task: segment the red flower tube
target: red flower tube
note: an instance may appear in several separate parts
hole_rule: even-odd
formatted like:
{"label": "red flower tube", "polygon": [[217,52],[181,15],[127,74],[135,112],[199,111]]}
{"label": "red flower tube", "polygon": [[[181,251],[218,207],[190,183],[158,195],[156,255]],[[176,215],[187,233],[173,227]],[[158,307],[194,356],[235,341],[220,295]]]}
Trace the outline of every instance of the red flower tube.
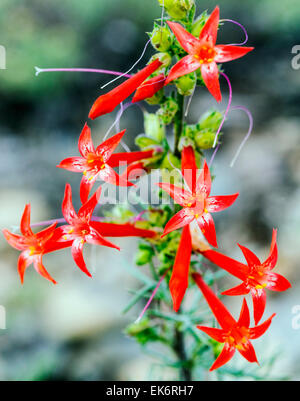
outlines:
{"label": "red flower tube", "polygon": [[115,108],[135,91],[146,79],[162,65],[161,61],[156,59],[146,67],[118,86],[111,91],[106,94],[100,96],[94,103],[89,113],[89,118],[93,120],[102,115],[112,112]]}
{"label": "red flower tube", "polygon": [[165,82],[166,78],[163,74],[159,74],[159,75],[150,79],[146,81],[140,86],[138,87],[132,100],[132,103],[138,102],[144,100],[153,96],[162,88],[164,87]]}

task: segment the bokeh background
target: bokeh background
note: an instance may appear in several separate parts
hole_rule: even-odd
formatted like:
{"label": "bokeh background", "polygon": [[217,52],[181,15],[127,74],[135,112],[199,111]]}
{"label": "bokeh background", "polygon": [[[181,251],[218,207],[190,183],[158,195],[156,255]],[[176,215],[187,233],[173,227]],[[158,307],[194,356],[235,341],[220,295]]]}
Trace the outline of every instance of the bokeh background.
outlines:
{"label": "bokeh background", "polygon": [[[16,229],[25,203],[32,203],[32,222],[61,217],[60,207],[65,181],[71,182],[75,190],[81,177],[55,167],[63,158],[77,154],[77,140],[92,102],[100,93],[100,86],[109,80],[107,76],[79,73],[44,73],[35,78],[34,67],[92,67],[125,71],[137,60],[147,40],[146,31],[151,31],[153,19],[159,17],[161,12],[156,0],[48,0],[0,0],[0,42],[7,50],[7,70],[0,70],[0,203],[0,228]],[[300,115],[300,70],[292,70],[291,63],[293,46],[300,43],[300,9],[298,1],[264,0],[227,0],[221,4],[221,17],[238,20],[246,26],[255,51],[239,61],[225,64],[225,71],[230,76],[234,91],[233,105],[245,105],[252,111],[255,123],[254,132],[233,169],[228,166],[248,127],[247,117],[241,111],[232,111],[224,129],[223,145],[215,161],[214,170],[217,176],[214,193],[240,191],[240,197],[235,207],[217,216],[216,224],[221,248],[233,257],[242,258],[236,245],[237,241],[250,247],[263,259],[267,254],[273,227],[279,227],[279,261],[277,269],[294,283],[292,290],[281,294],[270,294],[266,316],[276,311],[277,316],[268,335],[255,343],[262,362],[274,354],[279,355],[274,367],[274,376],[300,379],[300,331],[292,328],[293,307],[300,304],[300,242]],[[69,251],[63,251],[47,256],[46,267],[60,284],[53,286],[36,274],[31,266],[27,272],[24,287],[20,284],[16,268],[17,254],[0,238],[0,304],[5,306],[7,314],[7,330],[0,330],[0,380],[85,380],[171,378],[173,373],[156,367],[154,360],[122,333],[123,327],[137,317],[138,309],[127,315],[120,313],[130,298],[127,290],[139,286],[128,270],[133,263],[136,240],[116,240],[122,248],[121,254],[103,249],[87,249],[85,253],[89,265],[93,264],[93,281],[85,276],[74,264]],[[121,127],[127,129],[127,143],[134,150],[134,137],[143,131],[142,115],[137,108],[131,108],[122,116]],[[207,108],[216,107],[214,100],[205,89],[199,89],[194,97],[188,120],[194,123]],[[226,24],[220,29],[219,44],[243,41],[243,34],[236,25]],[[92,124],[95,141],[99,143],[115,116],[105,116]],[[217,5],[214,1],[197,0],[198,13],[206,9],[211,10]],[[227,87],[223,81],[224,102],[218,108],[225,110]],[[234,298],[231,307],[237,311],[241,304]],[[143,61],[147,61],[153,53],[149,46]],[[76,207],[80,201],[74,195]]]}

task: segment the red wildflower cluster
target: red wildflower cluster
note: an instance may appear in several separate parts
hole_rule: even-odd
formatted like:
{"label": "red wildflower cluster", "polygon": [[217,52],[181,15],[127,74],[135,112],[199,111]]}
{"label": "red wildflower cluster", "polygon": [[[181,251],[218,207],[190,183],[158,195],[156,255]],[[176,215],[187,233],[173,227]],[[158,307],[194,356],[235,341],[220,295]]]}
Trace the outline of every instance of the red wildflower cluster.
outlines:
{"label": "red wildflower cluster", "polygon": [[[183,228],[169,284],[174,310],[178,311],[188,287],[190,275],[199,287],[221,328],[197,327],[215,340],[224,344],[223,350],[210,370],[219,368],[231,359],[236,350],[250,362],[258,362],[250,340],[261,337],[270,325],[274,314],[262,324],[258,325],[264,313],[266,301],[266,289],[274,291],[286,291],[291,285],[283,276],[273,272],[277,259],[276,229],[274,230],[269,256],[263,263],[247,248],[239,245],[248,264],[241,263],[210,248],[217,247],[217,236],[212,214],[227,209],[235,202],[239,194],[211,196],[212,179],[209,168],[205,160],[201,169],[198,168],[193,146],[184,146],[181,153],[181,162],[183,187],[168,183],[158,183],[159,188],[167,192],[181,208],[165,225],[162,238],[177,229]],[[125,129],[94,147],[89,126],[85,124],[78,141],[79,156],[64,159],[57,167],[82,174],[80,189],[80,197],[82,204],[77,213],[73,207],[71,186],[66,184],[64,198],[62,204],[62,211],[66,224],[58,227],[56,222],[38,233],[33,233],[30,224],[30,205],[26,205],[20,224],[21,236],[4,229],[3,233],[9,244],[21,252],[18,262],[18,271],[23,284],[25,270],[31,263],[39,274],[56,284],[43,265],[42,258],[46,254],[66,248],[70,248],[75,263],[86,275],[91,276],[83,256],[83,248],[85,243],[120,249],[105,238],[132,236],[157,239],[157,231],[138,228],[134,223],[117,224],[97,221],[93,214],[101,196],[101,186],[90,196],[93,185],[99,180],[118,186],[130,186],[134,185],[127,179],[132,170],[145,167],[146,162],[155,156],[155,148],[134,152],[114,153],[125,133]],[[203,80],[207,88],[217,101],[222,101],[217,63],[226,62],[243,56],[254,48],[228,45],[216,45],[220,9],[216,7],[202,29],[198,39],[178,23],[167,20],[168,25],[182,47],[188,54],[179,60],[169,71],[160,72],[163,63],[156,59],[137,73],[109,92],[99,97],[94,103],[88,117],[93,120],[98,117],[111,112],[128,97],[135,92],[132,102],[137,102],[153,96],[161,88],[182,76],[200,69]],[[199,230],[198,237],[203,237],[209,245],[201,253],[208,260],[242,281],[238,286],[223,293],[225,295],[244,295],[252,293],[255,327],[250,328],[250,316],[248,307],[244,298],[241,314],[237,322],[224,305],[205,283],[200,274],[189,268],[194,247],[191,228]],[[127,170],[120,175],[114,170],[122,163],[127,163]],[[157,71],[156,77],[151,75]]]}

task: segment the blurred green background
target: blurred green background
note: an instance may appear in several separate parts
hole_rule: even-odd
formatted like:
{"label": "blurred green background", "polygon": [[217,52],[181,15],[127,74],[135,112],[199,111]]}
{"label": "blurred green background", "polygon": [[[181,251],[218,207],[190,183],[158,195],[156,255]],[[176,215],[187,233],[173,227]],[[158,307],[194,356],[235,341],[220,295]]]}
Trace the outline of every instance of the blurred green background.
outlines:
{"label": "blurred green background", "polygon": [[[77,140],[93,100],[101,93],[100,86],[109,80],[108,76],[80,73],[44,73],[35,78],[34,67],[91,67],[125,71],[137,60],[147,40],[146,31],[151,31],[153,18],[159,18],[161,12],[156,0],[47,0],[0,0],[0,44],[6,47],[7,70],[0,70],[0,168],[0,228],[12,229],[18,225],[25,203],[32,203],[32,222],[61,216],[60,206],[65,182],[71,182],[75,193],[79,185],[80,176],[54,167],[64,158],[77,154]],[[242,112],[232,111],[224,129],[223,144],[214,164],[215,181],[214,194],[241,191],[237,205],[216,218],[220,247],[229,254],[242,260],[235,242],[247,245],[263,259],[267,254],[273,227],[279,227],[279,261],[277,269],[292,281],[293,287],[289,292],[269,294],[266,316],[276,311],[277,316],[269,332],[255,344],[261,363],[275,353],[280,355],[273,374],[300,380],[300,330],[292,329],[293,307],[300,304],[299,244],[300,224],[300,132],[299,128],[300,86],[300,71],[291,68],[291,48],[300,42],[300,9],[298,0],[262,0],[227,0],[221,4],[221,17],[237,20],[245,25],[255,51],[242,59],[223,66],[231,79],[234,92],[233,105],[244,105],[253,112],[255,124],[254,132],[233,169],[228,165],[248,128],[247,118]],[[84,380],[172,378],[174,372],[159,368],[151,357],[143,354],[137,345],[122,333],[124,326],[136,318],[140,308],[125,316],[120,313],[130,297],[127,290],[138,285],[126,269],[133,264],[136,240],[116,240],[122,248],[121,254],[102,248],[87,248],[85,255],[88,266],[92,266],[93,279],[88,279],[74,264],[69,251],[61,251],[44,259],[47,269],[60,284],[54,287],[35,273],[32,266],[28,269],[23,288],[17,274],[17,254],[0,238],[1,257],[0,304],[6,307],[8,329],[0,331],[0,380]],[[127,143],[134,150],[134,137],[143,131],[142,115],[137,108],[131,108],[122,117],[121,128],[127,128]],[[194,122],[209,108],[217,106],[205,89],[198,89],[187,121]],[[236,25],[226,24],[219,31],[219,44],[243,41],[243,34]],[[113,115],[104,117],[92,123],[94,140],[99,142],[113,121]],[[215,8],[216,2],[197,0],[198,13]],[[240,299],[225,299],[236,312],[240,307]],[[218,109],[225,110],[227,87],[222,81],[224,100]],[[154,51],[149,47],[139,68],[148,60]],[[234,283],[229,277],[225,288]],[[80,201],[74,195],[76,207]]]}

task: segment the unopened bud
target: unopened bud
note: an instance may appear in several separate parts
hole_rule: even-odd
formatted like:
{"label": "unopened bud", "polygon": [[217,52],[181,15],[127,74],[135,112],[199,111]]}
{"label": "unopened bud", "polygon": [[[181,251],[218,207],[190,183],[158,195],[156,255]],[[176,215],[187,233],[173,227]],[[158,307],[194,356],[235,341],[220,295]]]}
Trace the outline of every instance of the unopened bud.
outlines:
{"label": "unopened bud", "polygon": [[165,127],[157,114],[145,112],[144,115],[144,127],[146,135],[155,140],[161,143],[162,141],[165,137]]}
{"label": "unopened bud", "polygon": [[202,30],[208,18],[207,12],[205,11],[200,15],[194,23],[191,31],[192,35],[198,38],[199,37]]}
{"label": "unopened bud", "polygon": [[180,20],[184,19],[188,16],[187,15],[191,9],[195,4],[194,0],[158,0],[160,5],[165,7],[165,8],[168,13],[173,19]]}
{"label": "unopened bud", "polygon": [[178,105],[176,101],[173,98],[169,97],[161,106],[161,108],[157,111],[157,115],[160,117],[164,124],[168,125],[172,122],[176,114],[178,109]]}
{"label": "unopened bud", "polygon": [[194,139],[196,145],[198,149],[202,150],[209,149],[213,147],[215,138],[216,132],[215,132],[211,130],[208,129],[204,130],[200,130],[202,131],[196,133]]}
{"label": "unopened bud", "polygon": [[169,29],[167,27],[163,26],[163,27],[159,26],[155,26],[155,27],[151,34],[151,43],[155,49],[161,52],[165,52],[168,51],[172,44],[172,36]]}
{"label": "unopened bud", "polygon": [[149,64],[152,62],[157,59],[160,61],[161,61],[162,65],[158,70],[157,69],[153,75],[157,74],[156,75],[160,74],[162,69],[167,67],[171,64],[172,60],[172,58],[169,53],[163,52],[159,52],[161,53],[157,53],[152,56],[148,64]]}
{"label": "unopened bud", "polygon": [[183,76],[179,78],[175,81],[175,84],[179,93],[184,96],[189,96],[193,94],[197,81],[196,75],[194,72]]}

